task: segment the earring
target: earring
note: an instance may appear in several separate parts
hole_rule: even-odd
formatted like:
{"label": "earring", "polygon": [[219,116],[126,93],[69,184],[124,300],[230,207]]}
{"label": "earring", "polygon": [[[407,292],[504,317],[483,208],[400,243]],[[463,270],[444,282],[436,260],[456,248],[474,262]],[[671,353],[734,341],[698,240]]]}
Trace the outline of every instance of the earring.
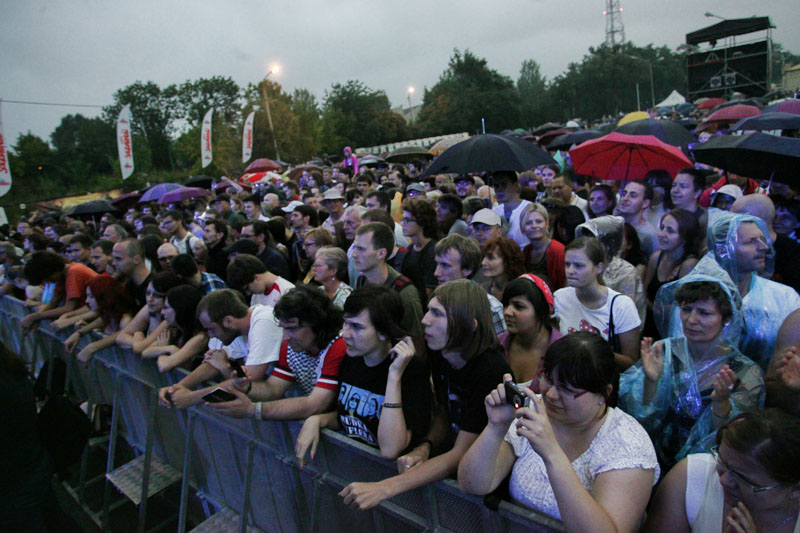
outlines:
{"label": "earring", "polygon": [[604,401],[605,400],[601,400],[598,402],[598,406],[603,405]]}

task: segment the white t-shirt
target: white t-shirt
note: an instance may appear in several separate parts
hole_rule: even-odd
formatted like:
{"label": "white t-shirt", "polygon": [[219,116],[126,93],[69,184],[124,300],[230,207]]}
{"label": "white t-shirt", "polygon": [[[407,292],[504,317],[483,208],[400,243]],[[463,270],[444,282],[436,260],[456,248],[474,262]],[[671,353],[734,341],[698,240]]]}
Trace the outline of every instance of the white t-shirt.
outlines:
{"label": "white t-shirt", "polygon": [[567,335],[576,331],[588,331],[598,333],[608,341],[610,305],[615,295],[619,295],[614,304],[614,324],[616,334],[624,333],[639,327],[641,323],[636,307],[632,299],[609,288],[606,301],[599,309],[588,309],[579,301],[574,287],[566,287],[554,292],[554,303],[555,313],[559,318],[561,334]]}
{"label": "white t-shirt", "polygon": [[260,305],[274,307],[283,295],[290,290],[295,287],[295,285],[282,277],[277,277],[275,284],[263,294],[255,294],[251,295],[250,306]]}
{"label": "white t-shirt", "polygon": [[227,346],[223,346],[221,340],[214,338],[210,339],[208,345],[209,350],[223,349],[230,359],[244,359],[244,364],[250,366],[272,363],[278,361],[280,353],[280,348],[283,336],[283,331],[277,323],[271,306],[257,305],[251,307],[250,326],[248,335],[239,336]]}
{"label": "white t-shirt", "polygon": [[[653,486],[659,478],[660,470],[652,442],[643,427],[632,417],[619,409],[609,407],[604,421],[587,450],[571,463],[580,481],[587,491],[591,492],[596,477],[604,472],[626,469],[645,469],[654,471]],[[526,438],[518,436],[515,423],[511,425],[504,439],[512,445],[514,453],[517,458],[513,466],[510,481],[510,493],[515,502],[561,520],[561,514],[543,460],[533,449]]]}
{"label": "white t-shirt", "polygon": [[199,239],[190,232],[187,231],[187,233],[183,239],[178,239],[176,235],[170,238],[170,243],[174,245],[178,249],[179,253],[192,255],[191,246],[193,242],[199,240]]}
{"label": "white t-shirt", "polygon": [[[531,202],[527,200],[520,200],[519,204],[512,212],[509,220],[507,220],[508,224],[508,229],[506,235],[517,243],[523,249],[530,241],[522,232],[520,218],[523,211]],[[503,204],[500,204],[493,208],[493,210],[501,219],[505,219],[505,212]]]}
{"label": "white t-shirt", "polygon": [[584,215],[585,220],[589,220],[589,214],[588,212],[589,208],[589,204],[587,200],[573,193],[570,201],[570,205],[578,207],[582,211]]}

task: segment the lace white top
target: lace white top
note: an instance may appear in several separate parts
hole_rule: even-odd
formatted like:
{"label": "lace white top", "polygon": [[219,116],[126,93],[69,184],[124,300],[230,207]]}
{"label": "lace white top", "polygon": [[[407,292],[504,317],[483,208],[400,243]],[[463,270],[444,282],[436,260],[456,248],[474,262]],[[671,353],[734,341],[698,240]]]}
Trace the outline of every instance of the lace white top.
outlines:
{"label": "lace white top", "polygon": [[[654,448],[650,439],[643,427],[631,416],[618,409],[608,408],[605,419],[597,434],[587,450],[573,462],[572,466],[583,486],[591,493],[594,481],[598,475],[607,471],[639,468],[654,471],[653,485],[658,480],[660,472]],[[514,463],[510,480],[510,493],[515,502],[561,520],[559,508],[549,480],[545,465],[541,458],[533,449],[527,439],[516,434],[516,426],[512,424],[504,439],[512,445],[517,459]]]}

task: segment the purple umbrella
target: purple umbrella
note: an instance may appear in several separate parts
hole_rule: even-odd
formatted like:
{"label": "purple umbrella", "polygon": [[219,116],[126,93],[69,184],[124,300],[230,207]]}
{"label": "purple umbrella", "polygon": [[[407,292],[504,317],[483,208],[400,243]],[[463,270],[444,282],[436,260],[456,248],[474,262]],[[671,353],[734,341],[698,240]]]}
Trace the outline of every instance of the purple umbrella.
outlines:
{"label": "purple umbrella", "polygon": [[150,188],[143,194],[139,200],[139,203],[142,203],[157,200],[169,191],[180,188],[181,185],[174,183],[161,183]]}
{"label": "purple umbrella", "polygon": [[156,203],[160,204],[176,203],[188,199],[207,195],[211,192],[203,188],[193,187],[179,187],[181,188],[174,189],[164,194]]}
{"label": "purple umbrella", "polygon": [[783,101],[773,104],[769,106],[765,109],[765,112],[782,112],[787,113],[800,114],[800,99],[788,99]]}

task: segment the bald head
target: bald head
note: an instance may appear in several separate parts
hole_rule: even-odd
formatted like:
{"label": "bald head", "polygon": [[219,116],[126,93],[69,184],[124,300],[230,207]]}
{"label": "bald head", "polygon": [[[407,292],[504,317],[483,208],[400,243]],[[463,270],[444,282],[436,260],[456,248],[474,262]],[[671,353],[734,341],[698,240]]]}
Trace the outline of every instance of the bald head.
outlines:
{"label": "bald head", "polygon": [[730,211],[739,214],[748,214],[761,219],[771,228],[776,214],[775,206],[771,199],[766,195],[762,194],[750,194],[738,198],[731,206]]}

